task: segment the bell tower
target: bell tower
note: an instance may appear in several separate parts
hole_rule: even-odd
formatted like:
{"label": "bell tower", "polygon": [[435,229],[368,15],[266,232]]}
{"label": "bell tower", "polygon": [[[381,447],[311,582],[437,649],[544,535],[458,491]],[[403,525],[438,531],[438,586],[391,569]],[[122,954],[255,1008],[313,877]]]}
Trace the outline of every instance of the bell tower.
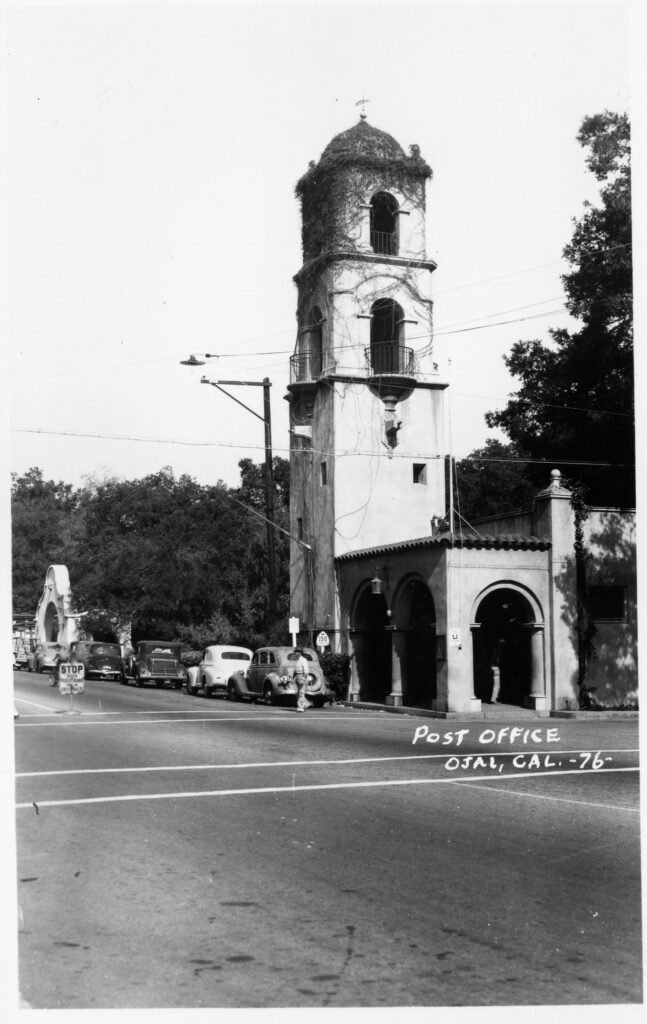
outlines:
{"label": "bell tower", "polygon": [[331,139],[317,164],[313,161],[295,188],[301,201],[303,264],[294,279],[298,290],[296,347],[290,362],[290,512],[292,540],[291,553],[291,615],[298,616],[303,631],[324,629],[333,638],[340,625],[335,563],[337,555],[430,535],[432,517],[445,515],[444,430],[443,394],[447,384],[441,380],[433,357],[431,275],[437,265],[426,254],[426,186],[432,172],[414,145],[408,156],[394,138],[370,125],[363,113],[358,124]]}

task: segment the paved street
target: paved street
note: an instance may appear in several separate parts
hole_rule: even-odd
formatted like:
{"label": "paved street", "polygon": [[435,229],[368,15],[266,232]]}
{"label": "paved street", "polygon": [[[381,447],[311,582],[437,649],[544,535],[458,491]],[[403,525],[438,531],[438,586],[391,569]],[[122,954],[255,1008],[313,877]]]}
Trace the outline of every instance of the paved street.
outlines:
{"label": "paved street", "polygon": [[642,999],[637,722],[540,720],[457,722],[338,706],[297,715],[293,709],[190,697],[186,693],[90,681],[72,704],[41,676],[13,673],[19,719],[15,721],[20,980],[21,996],[33,1008],[452,1006],[636,1003]]}

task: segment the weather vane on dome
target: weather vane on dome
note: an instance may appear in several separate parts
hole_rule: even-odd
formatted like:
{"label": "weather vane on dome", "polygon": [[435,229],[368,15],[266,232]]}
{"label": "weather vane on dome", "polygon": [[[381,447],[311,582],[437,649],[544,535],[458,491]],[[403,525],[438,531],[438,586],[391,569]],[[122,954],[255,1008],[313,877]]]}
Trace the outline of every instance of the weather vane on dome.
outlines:
{"label": "weather vane on dome", "polygon": [[356,102],[355,106],[361,106],[360,117],[362,120],[366,120],[367,117],[365,107],[366,103],[370,102],[370,99],[364,98]]}

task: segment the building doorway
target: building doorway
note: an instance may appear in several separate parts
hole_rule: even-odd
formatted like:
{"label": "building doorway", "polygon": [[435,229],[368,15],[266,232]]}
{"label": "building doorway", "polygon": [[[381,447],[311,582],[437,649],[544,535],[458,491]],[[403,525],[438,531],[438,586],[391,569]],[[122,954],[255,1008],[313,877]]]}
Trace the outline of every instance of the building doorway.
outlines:
{"label": "building doorway", "polygon": [[389,624],[385,595],[372,593],[370,587],[366,587],[360,595],[355,609],[354,622],[351,626],[355,664],[359,688],[359,700],[383,703],[391,690],[391,634],[386,628]]}
{"label": "building doorway", "polygon": [[403,667],[403,704],[412,707],[430,708],[436,696],[436,614],[433,598],[424,582],[420,579],[410,579],[405,583],[396,603],[396,616],[397,624],[405,629],[405,647],[406,655]]}
{"label": "building doorway", "polygon": [[472,630],[473,638],[473,663],[475,696],[485,702],[491,702],[496,674],[492,669],[498,668],[499,682],[498,703],[523,706],[532,691],[531,666],[531,636],[535,618],[531,604],[523,594],[512,588],[500,587],[487,594],[479,604]]}

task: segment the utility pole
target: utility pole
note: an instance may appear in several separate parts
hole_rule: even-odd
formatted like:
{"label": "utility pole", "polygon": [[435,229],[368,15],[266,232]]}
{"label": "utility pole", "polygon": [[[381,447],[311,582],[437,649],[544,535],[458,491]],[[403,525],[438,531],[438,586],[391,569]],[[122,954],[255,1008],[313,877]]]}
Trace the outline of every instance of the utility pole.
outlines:
{"label": "utility pole", "polygon": [[[274,527],[274,485],[271,428],[270,381],[266,376],[262,381],[242,381],[230,380],[212,381],[203,376],[200,381],[215,387],[264,423],[265,459],[264,473],[265,493],[265,507],[267,550],[268,608],[271,616],[275,615],[277,610],[277,593]],[[224,388],[222,385],[233,386],[258,386],[263,388],[263,412],[262,416]],[[193,355],[190,361],[185,361],[183,365],[202,365]]]}

